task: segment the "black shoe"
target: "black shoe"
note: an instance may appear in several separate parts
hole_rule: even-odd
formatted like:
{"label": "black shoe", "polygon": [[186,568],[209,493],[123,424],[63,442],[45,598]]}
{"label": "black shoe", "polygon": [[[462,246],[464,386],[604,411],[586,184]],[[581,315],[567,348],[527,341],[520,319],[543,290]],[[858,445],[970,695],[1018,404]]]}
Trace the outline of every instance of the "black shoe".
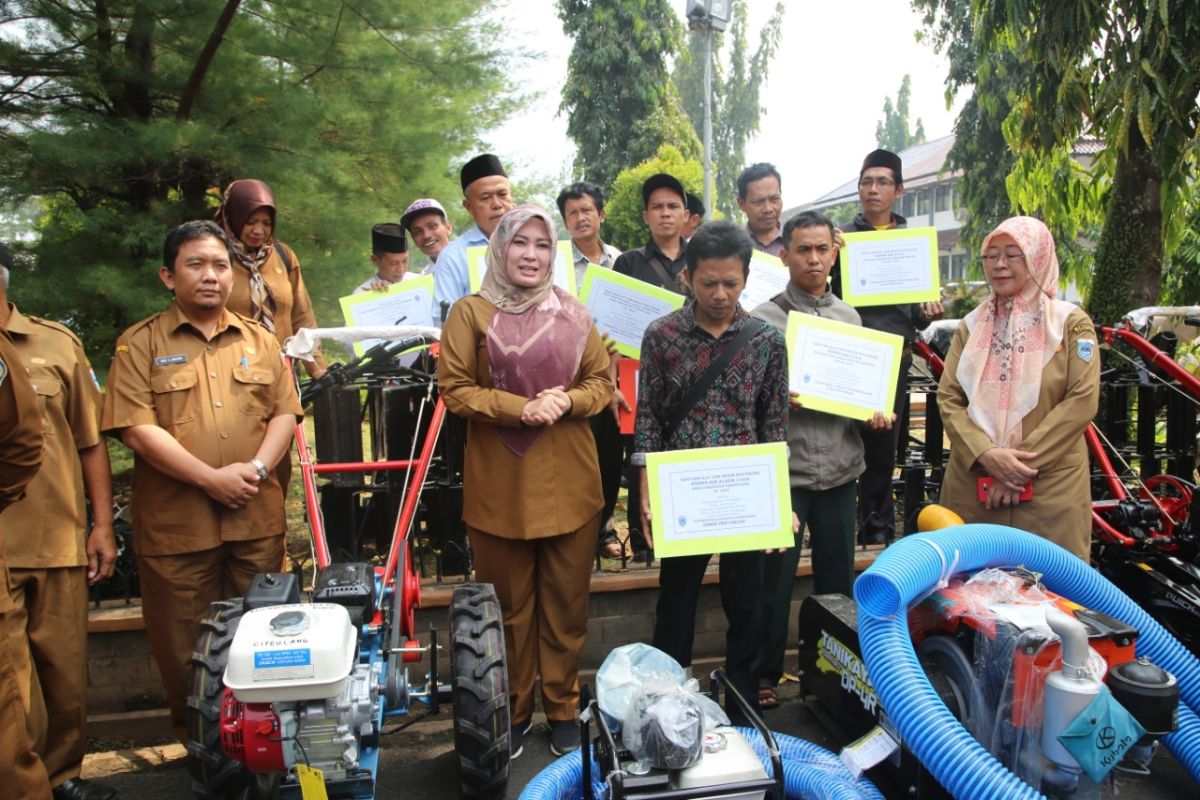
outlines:
{"label": "black shoe", "polygon": [[98,783],[79,778],[71,778],[53,788],[52,795],[55,800],[114,800],[119,796],[116,790]]}
{"label": "black shoe", "polygon": [[523,737],[530,732],[533,725],[531,718],[523,722],[510,724],[510,761],[514,760],[522,754],[523,750]]}
{"label": "black shoe", "polygon": [[550,749],[555,756],[563,756],[579,749],[581,745],[579,724],[576,720],[557,721],[551,720],[550,725],[550,736],[551,740]]}

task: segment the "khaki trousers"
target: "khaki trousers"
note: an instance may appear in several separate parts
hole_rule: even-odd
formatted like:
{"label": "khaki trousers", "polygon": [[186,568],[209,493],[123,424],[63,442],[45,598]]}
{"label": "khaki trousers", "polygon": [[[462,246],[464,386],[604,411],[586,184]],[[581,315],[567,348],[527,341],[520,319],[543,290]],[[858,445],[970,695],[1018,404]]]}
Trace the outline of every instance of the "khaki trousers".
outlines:
{"label": "khaki trousers", "polygon": [[216,548],[199,552],[162,556],[137,556],[147,638],[160,673],[170,709],[172,724],[180,741],[186,741],[186,704],[190,689],[190,659],[195,646],[200,622],[209,615],[209,606],[214,601],[242,596],[256,574],[279,571],[284,547],[284,536],[280,534],[258,539],[226,542]]}
{"label": "khaki trousers", "polygon": [[533,715],[535,682],[541,676],[543,710],[551,721],[573,720],[578,710],[579,693],[578,672],[587,630],[590,577],[600,520],[599,513],[575,531],[556,536],[527,540],[515,540],[498,537],[467,526],[478,581],[494,584],[503,615],[511,720],[522,723]]}
{"label": "khaki trousers", "polygon": [[[16,798],[50,798],[51,792],[45,768],[30,744],[18,680],[14,670],[11,655],[11,637],[6,635],[0,643],[0,783],[4,788],[4,795]],[[7,614],[0,614],[0,626],[8,626]],[[0,627],[7,633],[7,627]]]}
{"label": "khaki trousers", "polygon": [[86,566],[51,568],[9,568],[9,589],[15,608],[6,616],[13,663],[26,711],[28,737],[35,752],[40,755],[52,787],[79,776],[81,764],[86,751],[87,617],[87,591]]}

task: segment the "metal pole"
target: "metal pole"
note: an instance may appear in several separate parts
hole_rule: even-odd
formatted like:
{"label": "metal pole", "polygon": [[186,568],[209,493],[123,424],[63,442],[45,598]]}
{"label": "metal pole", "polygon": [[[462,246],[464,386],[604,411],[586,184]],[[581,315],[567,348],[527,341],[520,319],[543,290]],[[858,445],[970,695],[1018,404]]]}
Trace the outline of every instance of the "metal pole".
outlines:
{"label": "metal pole", "polygon": [[704,154],[703,158],[704,178],[704,202],[706,213],[710,219],[713,211],[712,194],[712,114],[711,105],[712,83],[712,50],[713,30],[711,16],[706,21],[706,46],[704,80],[704,119],[703,124]]}

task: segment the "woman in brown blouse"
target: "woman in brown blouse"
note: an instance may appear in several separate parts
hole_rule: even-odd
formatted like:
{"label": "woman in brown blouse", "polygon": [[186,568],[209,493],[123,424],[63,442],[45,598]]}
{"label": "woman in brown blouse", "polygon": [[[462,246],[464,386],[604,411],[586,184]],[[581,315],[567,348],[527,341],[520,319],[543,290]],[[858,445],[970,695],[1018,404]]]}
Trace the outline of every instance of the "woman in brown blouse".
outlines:
{"label": "woman in brown blouse", "polygon": [[1094,324],[1083,310],[1056,297],[1059,269],[1052,234],[1041,221],[1028,217],[1013,217],[1001,223],[983,242],[981,253],[991,294],[959,324],[948,354],[938,391],[938,404],[952,448],[941,492],[941,502],[968,522],[985,522],[1010,526],[1037,533],[1087,561],[1091,542],[1090,470],[1084,432],[1098,409],[1100,360]]}
{"label": "woman in brown blouse", "polygon": [[505,214],[491,237],[481,290],[454,303],[443,329],[438,381],[447,409],[468,419],[463,516],[472,548],[477,580],[494,584],[503,611],[510,690],[511,756],[518,756],[533,713],[535,679],[541,675],[543,706],[551,726],[551,750],[559,755],[577,748],[578,669],[587,628],[589,579],[603,500],[595,445],[588,419],[608,405],[613,389],[608,373],[609,357],[587,310],[573,297],[553,285],[555,226],[547,211],[527,204]]}
{"label": "woman in brown blouse", "polygon": [[[227,308],[260,323],[273,332],[281,345],[301,327],[317,327],[311,300],[304,283],[296,255],[287,245],[275,239],[276,207],[272,190],[265,182],[254,179],[234,180],[226,189],[216,219],[223,227],[230,242],[235,267],[233,288],[227,303]],[[305,365],[311,377],[317,378],[324,374],[327,365],[318,351],[315,363]]]}

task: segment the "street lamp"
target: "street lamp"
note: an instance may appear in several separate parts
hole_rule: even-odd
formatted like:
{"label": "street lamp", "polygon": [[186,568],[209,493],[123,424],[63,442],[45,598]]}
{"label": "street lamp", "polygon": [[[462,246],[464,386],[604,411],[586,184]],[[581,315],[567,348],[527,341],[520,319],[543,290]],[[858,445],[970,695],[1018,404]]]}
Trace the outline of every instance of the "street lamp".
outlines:
{"label": "street lamp", "polygon": [[711,106],[712,84],[712,46],[713,32],[726,30],[731,14],[732,0],[688,0],[686,11],[689,29],[704,31],[706,36],[706,44],[703,95],[703,135],[704,203],[706,209],[710,215],[713,209],[712,196],[712,117]]}

